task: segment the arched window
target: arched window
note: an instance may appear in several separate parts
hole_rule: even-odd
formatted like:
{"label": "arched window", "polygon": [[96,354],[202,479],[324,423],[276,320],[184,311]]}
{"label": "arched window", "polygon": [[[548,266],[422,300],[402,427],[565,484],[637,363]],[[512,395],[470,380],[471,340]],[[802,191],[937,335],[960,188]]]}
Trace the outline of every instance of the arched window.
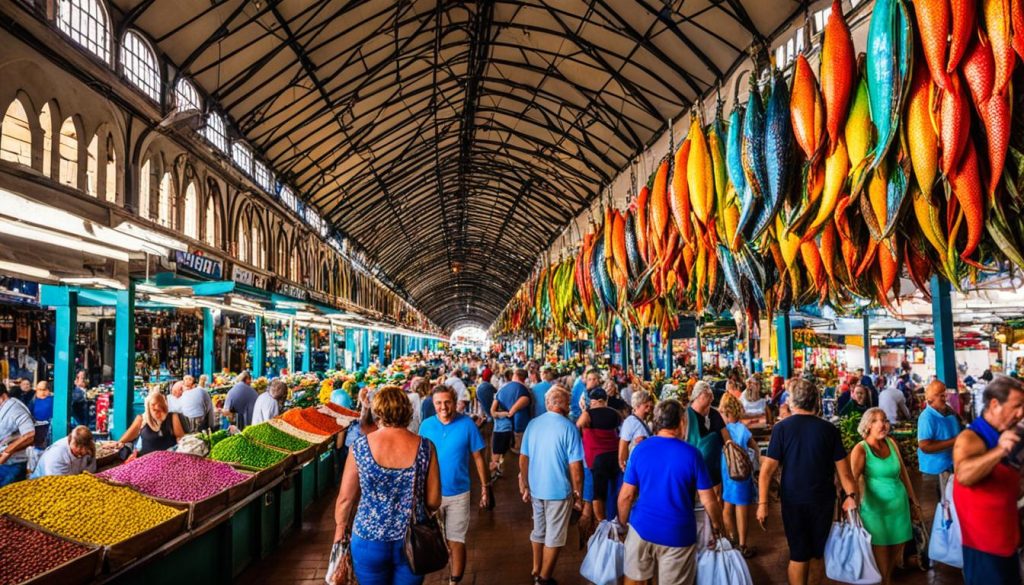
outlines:
{"label": "arched window", "polygon": [[217,114],[211,112],[207,117],[206,124],[203,130],[203,133],[207,140],[213,144],[218,149],[223,152],[227,152],[227,145],[226,130],[223,119]]}
{"label": "arched window", "polygon": [[237,243],[236,258],[242,262],[249,262],[250,235],[247,232],[247,228],[244,222],[239,222],[237,232],[236,245]]}
{"label": "arched window", "polygon": [[66,34],[74,41],[106,62],[110,63],[110,40],[107,15],[99,0],[60,0],[57,4],[57,27]]}
{"label": "arched window", "polygon": [[202,101],[195,87],[189,80],[183,78],[178,80],[175,87],[175,108],[181,111],[193,110],[202,111]]}
{"label": "arched window", "polygon": [[212,194],[208,199],[205,215],[205,226],[204,241],[213,248],[217,246],[216,234],[217,218],[215,200]]}
{"label": "arched window", "polygon": [[161,77],[156,56],[146,41],[137,33],[133,31],[127,31],[122,42],[120,55],[122,71],[127,79],[149,97],[155,101],[160,102]]}
{"label": "arched window", "polygon": [[273,174],[265,164],[258,160],[254,161],[254,170],[253,175],[258,185],[264,189],[267,193],[273,193],[274,181]]}
{"label": "arched window", "polygon": [[117,156],[112,135],[107,133],[105,153],[106,160],[105,183],[105,188],[104,193],[106,201],[113,203],[117,203]]}
{"label": "arched window", "polygon": [[87,148],[86,188],[86,193],[91,196],[98,197],[98,176],[99,138],[98,134],[94,135]]}
{"label": "arched window", "polygon": [[252,175],[253,171],[252,166],[252,154],[248,147],[242,143],[237,141],[232,144],[232,158],[236,165],[241,170],[248,175]]}
{"label": "arched window", "polygon": [[279,196],[283,204],[290,209],[297,212],[298,200],[288,186],[282,186]]}
{"label": "arched window", "polygon": [[254,221],[252,227],[252,262],[257,268],[266,269],[266,250],[262,226],[258,221]]}
{"label": "arched window", "polygon": [[42,135],[42,151],[43,157],[42,166],[43,174],[48,177],[51,177],[52,169],[52,158],[53,122],[50,105],[48,102],[43,107],[40,113],[40,123]]}
{"label": "arched window", "polygon": [[72,117],[68,117],[63,123],[60,130],[59,145],[59,182],[78,189],[78,134]]}
{"label": "arched window", "polygon": [[184,197],[184,205],[183,232],[187,236],[198,240],[199,234],[198,205],[198,195],[194,183],[189,183],[186,189]]}
{"label": "arched window", "polygon": [[9,106],[5,112],[0,130],[0,159],[31,167],[32,137],[27,112],[19,99],[15,99]]}
{"label": "arched window", "polygon": [[161,178],[159,186],[158,203],[158,215],[157,220],[159,224],[165,227],[174,229],[174,219],[173,215],[174,209],[171,176],[169,172],[164,172]]}
{"label": "arched window", "polygon": [[147,219],[151,218],[150,214],[151,186],[151,175],[153,171],[150,156],[146,156],[140,170],[137,213],[141,217]]}

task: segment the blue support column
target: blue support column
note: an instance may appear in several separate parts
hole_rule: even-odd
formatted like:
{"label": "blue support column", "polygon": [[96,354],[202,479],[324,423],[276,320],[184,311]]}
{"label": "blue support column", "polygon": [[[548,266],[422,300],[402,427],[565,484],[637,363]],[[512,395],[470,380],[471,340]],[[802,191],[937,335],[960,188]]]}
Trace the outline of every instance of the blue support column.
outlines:
{"label": "blue support column", "polygon": [[[71,390],[73,386],[75,374],[75,342],[77,333],[78,292],[61,286],[58,292],[62,302],[54,306],[56,324],[54,379],[54,406],[51,430],[53,439],[58,439],[67,435],[70,429],[71,405]],[[131,402],[122,405],[121,409],[131,411]],[[134,350],[131,357],[134,361]]]}
{"label": "blue support column", "polygon": [[329,341],[328,364],[327,366],[329,370],[333,370],[337,369],[337,362],[336,357],[337,353],[336,348],[336,334],[333,325],[329,331]]}
{"label": "blue support column", "polygon": [[303,328],[304,338],[304,348],[302,360],[302,369],[303,373],[312,371],[312,351],[313,347],[312,338],[312,330],[309,328]]}
{"label": "blue support column", "polygon": [[947,388],[955,391],[957,387],[957,374],[955,356],[955,346],[953,334],[953,320],[950,293],[950,282],[938,276],[932,276],[931,283],[932,309],[934,328],[934,338],[936,358],[936,377],[945,384]]}
{"label": "blue support column", "polygon": [[254,339],[252,365],[252,375],[257,378],[264,375],[266,360],[266,336],[264,326],[264,321],[262,316],[256,316],[254,319]]}
{"label": "blue support column", "polygon": [[746,366],[748,376],[754,374],[754,361],[753,342],[751,321],[748,315],[744,320],[745,322],[746,335],[745,346],[745,368]]}
{"label": "blue support column", "polygon": [[[871,370],[871,355],[870,350],[871,346],[870,325],[870,319],[866,309],[862,317],[863,333],[863,348],[864,370],[866,374],[870,374]],[[947,300],[948,298],[948,288],[947,290]]]}
{"label": "blue support column", "polygon": [[700,334],[698,329],[696,333],[696,365],[698,379],[703,377],[703,357],[702,342]]}
{"label": "blue support column", "polygon": [[362,329],[361,332],[362,345],[361,343],[362,352],[361,367],[364,369],[370,365],[371,361],[371,331],[368,329]]}
{"label": "blue support column", "polygon": [[530,358],[534,357],[535,353],[535,348],[533,336],[529,335],[526,341],[527,349],[527,353]]}
{"label": "blue support column", "polygon": [[778,367],[778,374],[784,378],[788,378],[792,376],[793,366],[793,356],[792,339],[790,317],[788,313],[783,313],[777,314],[775,318],[775,333],[777,341]]}
{"label": "blue support column", "polygon": [[377,359],[381,366],[385,366],[385,346],[386,340],[385,333],[381,332],[377,332],[377,344],[378,342]]}
{"label": "blue support column", "polygon": [[344,331],[345,347],[344,361],[343,361],[345,369],[351,371],[355,369],[356,357],[356,353],[355,330],[350,327],[346,327]]}
{"label": "blue support column", "polygon": [[649,329],[644,329],[640,331],[641,346],[642,368],[641,376],[645,380],[650,380],[650,334]]}
{"label": "blue support column", "polygon": [[133,418],[134,387],[135,379],[135,282],[130,280],[127,290],[116,292],[116,310],[115,333],[113,409],[110,419],[110,437],[119,438],[129,427]]}
{"label": "blue support column", "polygon": [[203,320],[203,344],[202,355],[203,373],[207,375],[212,380],[215,368],[215,323],[212,309],[208,308],[202,308]]}

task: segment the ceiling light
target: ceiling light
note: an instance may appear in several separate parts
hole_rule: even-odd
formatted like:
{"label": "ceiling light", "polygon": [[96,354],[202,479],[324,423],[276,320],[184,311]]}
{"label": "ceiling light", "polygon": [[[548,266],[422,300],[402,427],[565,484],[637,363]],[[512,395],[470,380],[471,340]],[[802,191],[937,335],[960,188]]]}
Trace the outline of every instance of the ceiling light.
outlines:
{"label": "ceiling light", "polygon": [[53,274],[48,270],[22,264],[0,260],[0,271],[5,272],[19,274],[17,275],[36,279],[47,280],[51,280],[55,278]]}
{"label": "ceiling light", "polygon": [[0,232],[10,236],[37,241],[65,248],[103,256],[115,260],[129,262],[129,254],[125,251],[93,243],[76,238],[63,235],[45,228],[36,227],[3,218],[0,218]]}

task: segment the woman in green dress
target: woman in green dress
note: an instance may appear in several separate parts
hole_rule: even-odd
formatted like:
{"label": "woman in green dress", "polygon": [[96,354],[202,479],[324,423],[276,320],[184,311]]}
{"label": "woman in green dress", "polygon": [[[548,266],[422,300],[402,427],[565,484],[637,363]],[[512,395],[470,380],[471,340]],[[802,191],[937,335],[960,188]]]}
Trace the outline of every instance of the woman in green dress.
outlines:
{"label": "woman in green dress", "polygon": [[882,578],[881,585],[889,585],[901,545],[912,538],[912,521],[920,521],[921,511],[905,466],[894,441],[888,437],[890,425],[883,410],[875,407],[865,411],[857,430],[864,439],[853,448],[849,457],[855,481],[861,482],[862,501],[860,508],[860,514],[865,528],[871,536],[873,553]]}

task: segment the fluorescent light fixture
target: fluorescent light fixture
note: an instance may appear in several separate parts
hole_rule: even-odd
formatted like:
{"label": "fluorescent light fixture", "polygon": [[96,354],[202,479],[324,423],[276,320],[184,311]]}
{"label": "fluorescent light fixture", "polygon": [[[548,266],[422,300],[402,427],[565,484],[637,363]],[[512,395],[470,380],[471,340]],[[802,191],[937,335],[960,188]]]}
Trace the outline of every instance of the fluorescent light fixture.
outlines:
{"label": "fluorescent light fixture", "polygon": [[265,307],[258,303],[247,300],[237,296],[231,296],[227,298],[231,307],[239,307],[262,311]]}
{"label": "fluorescent light fixture", "polygon": [[0,271],[14,273],[23,276],[36,279],[44,279],[51,280],[56,277],[48,270],[22,264],[0,260]]}
{"label": "fluorescent light fixture", "polygon": [[115,260],[129,262],[129,254],[125,251],[63,235],[45,228],[36,227],[3,218],[0,218],[0,232],[10,236],[37,241],[65,248],[103,256]]}

